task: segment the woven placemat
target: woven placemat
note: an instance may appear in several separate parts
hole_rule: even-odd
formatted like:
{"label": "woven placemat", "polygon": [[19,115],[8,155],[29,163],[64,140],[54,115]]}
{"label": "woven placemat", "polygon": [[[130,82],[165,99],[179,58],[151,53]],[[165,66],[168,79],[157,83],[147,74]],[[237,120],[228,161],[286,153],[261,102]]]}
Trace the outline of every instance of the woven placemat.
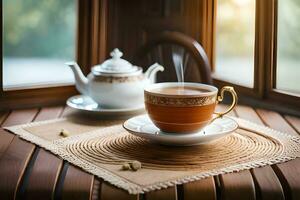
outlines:
{"label": "woven placemat", "polygon": [[[210,176],[263,166],[287,161],[300,156],[300,137],[291,136],[238,118],[232,118],[239,123],[239,128],[233,133],[220,139],[207,144],[189,147],[176,147],[159,145],[132,135],[125,131],[119,121],[100,121],[88,124],[68,119],[59,119],[27,124],[19,126],[9,127],[7,129],[25,139],[43,147],[48,150],[79,167],[107,181],[116,186],[124,189],[133,194],[142,193],[196,180]],[[142,168],[137,171],[125,171],[121,169],[122,165],[126,162],[130,162],[136,160],[142,163]],[[75,135],[65,138],[59,137],[59,130],[68,128]]]}

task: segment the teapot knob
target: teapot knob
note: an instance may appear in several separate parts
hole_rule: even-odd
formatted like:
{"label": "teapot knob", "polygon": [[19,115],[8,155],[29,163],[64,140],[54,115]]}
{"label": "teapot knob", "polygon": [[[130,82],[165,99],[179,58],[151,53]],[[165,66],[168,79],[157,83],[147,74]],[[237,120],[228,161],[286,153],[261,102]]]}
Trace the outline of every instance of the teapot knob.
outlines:
{"label": "teapot knob", "polygon": [[123,56],[123,53],[117,48],[115,48],[110,54],[111,56],[114,60],[119,59]]}

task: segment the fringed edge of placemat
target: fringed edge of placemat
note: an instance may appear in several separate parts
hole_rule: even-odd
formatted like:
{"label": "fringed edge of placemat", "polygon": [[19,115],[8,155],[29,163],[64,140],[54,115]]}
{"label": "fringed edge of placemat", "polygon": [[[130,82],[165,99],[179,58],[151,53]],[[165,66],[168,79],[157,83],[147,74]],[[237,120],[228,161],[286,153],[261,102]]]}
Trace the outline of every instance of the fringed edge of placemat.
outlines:
{"label": "fringed edge of placemat", "polygon": [[[146,186],[141,186],[133,183],[123,178],[118,176],[103,168],[99,169],[100,167],[67,153],[60,142],[61,141],[71,139],[74,137],[79,137],[83,135],[77,135],[53,141],[48,141],[32,134],[23,129],[33,126],[67,120],[63,118],[44,121],[9,127],[4,128],[8,130],[28,141],[38,145],[46,149],[75,165],[90,173],[102,178],[106,181],[115,186],[126,190],[131,194],[138,194],[166,188],[173,186],[190,182],[217,175],[255,168],[284,162],[300,157],[300,137],[287,134],[270,128],[265,126],[259,125],[249,121],[234,117],[230,117],[238,122],[240,128],[251,131],[273,138],[279,141],[284,140],[289,143],[293,143],[294,145],[286,147],[283,155],[278,158],[274,158],[269,160],[261,160],[253,161],[224,168],[182,177],[167,181],[161,182]],[[94,133],[98,130],[94,130],[85,134],[89,135]],[[103,128],[104,129],[120,126],[115,124],[114,126]]]}

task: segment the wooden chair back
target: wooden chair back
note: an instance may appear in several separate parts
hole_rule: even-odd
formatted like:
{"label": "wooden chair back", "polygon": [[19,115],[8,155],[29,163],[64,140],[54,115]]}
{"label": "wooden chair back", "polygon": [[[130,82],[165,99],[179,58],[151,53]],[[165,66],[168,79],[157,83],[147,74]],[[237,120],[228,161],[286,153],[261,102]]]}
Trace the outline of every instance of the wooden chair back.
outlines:
{"label": "wooden chair back", "polygon": [[167,81],[176,81],[181,78],[176,76],[176,68],[180,71],[181,68],[184,72],[184,81],[191,82],[199,82],[208,84],[212,84],[211,69],[208,58],[203,48],[197,41],[190,37],[182,33],[178,32],[170,32],[168,31],[158,35],[158,36],[151,40],[140,48],[135,56],[134,63],[136,63],[140,66],[147,66],[147,67],[156,62],[160,64],[165,67],[165,71],[161,73],[158,73],[157,80],[158,82]]}

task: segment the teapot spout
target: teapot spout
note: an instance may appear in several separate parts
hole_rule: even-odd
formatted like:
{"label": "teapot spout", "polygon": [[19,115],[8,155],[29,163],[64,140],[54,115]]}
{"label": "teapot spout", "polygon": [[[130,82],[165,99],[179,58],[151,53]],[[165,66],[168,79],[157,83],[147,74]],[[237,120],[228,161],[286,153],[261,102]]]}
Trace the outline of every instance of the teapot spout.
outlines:
{"label": "teapot spout", "polygon": [[69,66],[73,72],[75,78],[75,82],[76,88],[81,94],[88,95],[87,84],[88,86],[88,80],[84,75],[81,70],[79,66],[76,62],[66,62],[68,63],[64,63]]}
{"label": "teapot spout", "polygon": [[155,64],[151,65],[145,73],[145,77],[149,79],[151,83],[155,83],[156,79],[156,73],[159,71],[164,71],[164,67],[158,64],[159,63],[153,63]]}

